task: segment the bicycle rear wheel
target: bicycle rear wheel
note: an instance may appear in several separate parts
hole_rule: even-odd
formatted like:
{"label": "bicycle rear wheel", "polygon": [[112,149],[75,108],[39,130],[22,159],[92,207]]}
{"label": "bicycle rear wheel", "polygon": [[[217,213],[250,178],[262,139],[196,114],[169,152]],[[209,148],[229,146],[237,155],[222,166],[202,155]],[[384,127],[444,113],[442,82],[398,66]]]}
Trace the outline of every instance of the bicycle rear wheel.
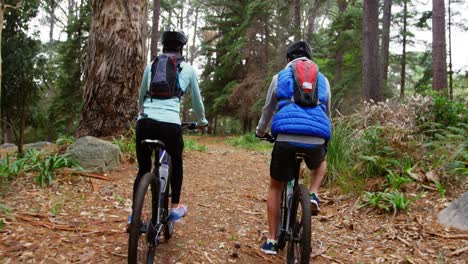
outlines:
{"label": "bicycle rear wheel", "polygon": [[291,240],[289,240],[288,246],[287,263],[296,263],[305,264],[309,263],[311,251],[311,216],[309,194],[305,186],[301,184],[294,189],[294,191],[290,221],[291,225]]}
{"label": "bicycle rear wheel", "polygon": [[133,208],[132,221],[129,232],[128,261],[129,264],[145,263],[148,264],[153,263],[154,259],[155,243],[154,235],[156,231],[154,226],[156,221],[159,196],[159,184],[158,182],[152,173],[146,173],[141,178],[138,186]]}

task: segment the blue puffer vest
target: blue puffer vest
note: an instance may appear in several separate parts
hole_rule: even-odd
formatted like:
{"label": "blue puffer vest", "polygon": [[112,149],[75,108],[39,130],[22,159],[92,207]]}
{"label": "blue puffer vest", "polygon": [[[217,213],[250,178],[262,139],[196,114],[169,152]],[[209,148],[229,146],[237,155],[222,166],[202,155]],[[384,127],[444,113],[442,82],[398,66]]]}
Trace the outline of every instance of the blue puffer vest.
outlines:
{"label": "blue puffer vest", "polygon": [[323,138],[330,141],[331,133],[331,126],[330,121],[326,113],[326,106],[328,98],[327,83],[323,74],[319,73],[318,80],[318,94],[320,105],[313,107],[301,107],[291,102],[291,99],[294,95],[294,80],[292,68],[288,67],[280,72],[278,75],[277,91],[278,105],[278,112],[276,113],[272,122],[271,129],[272,133],[275,137],[279,134],[290,134],[311,136]]}

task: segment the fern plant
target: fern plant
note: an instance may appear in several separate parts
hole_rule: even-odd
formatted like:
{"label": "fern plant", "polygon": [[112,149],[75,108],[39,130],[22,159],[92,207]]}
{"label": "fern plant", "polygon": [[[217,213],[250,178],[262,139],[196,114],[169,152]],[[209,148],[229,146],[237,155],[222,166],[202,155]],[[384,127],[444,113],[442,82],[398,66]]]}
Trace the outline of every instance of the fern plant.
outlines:
{"label": "fern plant", "polygon": [[386,178],[387,182],[387,184],[390,188],[392,190],[400,190],[403,185],[413,182],[412,181],[410,178],[403,176],[398,175],[394,173],[390,170],[387,170],[388,173]]}
{"label": "fern plant", "polygon": [[66,155],[61,155],[55,154],[55,155],[48,157],[41,161],[38,167],[39,173],[36,179],[39,185],[42,187],[48,184],[49,185],[53,184],[54,180],[55,172],[57,169],[64,168],[71,168],[82,169],[77,162],[71,159]]}

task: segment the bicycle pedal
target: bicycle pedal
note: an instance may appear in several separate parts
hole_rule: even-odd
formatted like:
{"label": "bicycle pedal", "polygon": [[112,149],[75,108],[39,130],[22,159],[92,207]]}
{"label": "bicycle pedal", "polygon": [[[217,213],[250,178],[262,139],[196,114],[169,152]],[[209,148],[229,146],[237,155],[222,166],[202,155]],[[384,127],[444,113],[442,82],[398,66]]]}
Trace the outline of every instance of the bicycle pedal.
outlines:
{"label": "bicycle pedal", "polygon": [[148,225],[146,224],[142,225],[140,227],[140,233],[147,233],[148,229]]}

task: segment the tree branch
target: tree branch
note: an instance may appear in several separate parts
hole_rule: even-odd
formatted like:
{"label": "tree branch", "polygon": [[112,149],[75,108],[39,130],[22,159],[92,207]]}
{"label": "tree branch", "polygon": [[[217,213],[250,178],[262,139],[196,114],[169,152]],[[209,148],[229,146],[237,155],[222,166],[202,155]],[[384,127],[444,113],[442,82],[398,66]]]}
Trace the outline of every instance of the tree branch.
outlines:
{"label": "tree branch", "polygon": [[6,4],[3,5],[3,9],[11,8],[14,9],[19,9],[22,4],[22,0],[19,0],[16,4],[15,6],[10,5]]}

